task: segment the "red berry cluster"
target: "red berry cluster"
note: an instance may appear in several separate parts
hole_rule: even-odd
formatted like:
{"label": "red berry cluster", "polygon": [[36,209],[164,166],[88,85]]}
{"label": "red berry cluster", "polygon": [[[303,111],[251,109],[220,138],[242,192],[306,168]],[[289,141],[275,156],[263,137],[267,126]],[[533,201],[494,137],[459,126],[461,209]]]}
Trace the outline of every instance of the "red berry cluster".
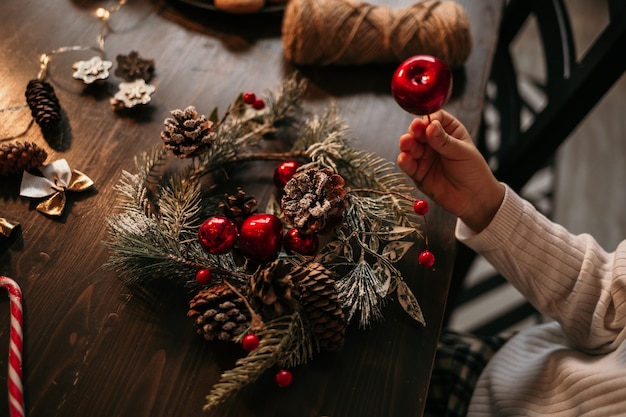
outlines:
{"label": "red berry cluster", "polygon": [[[252,333],[248,333],[242,338],[241,344],[244,350],[251,352],[258,348],[260,344],[260,339],[256,334]],[[276,382],[279,387],[283,388],[292,384],[293,378],[291,371],[285,369],[281,369],[276,373],[275,378]]]}
{"label": "red berry cluster", "polygon": [[253,108],[257,110],[261,110],[265,108],[265,103],[263,99],[257,97],[255,93],[253,92],[247,92],[243,94],[243,99],[244,103],[249,105]]}
{"label": "red berry cluster", "polygon": [[[419,254],[418,259],[419,264],[426,267],[432,267],[435,262],[435,257],[433,253],[429,250],[427,244],[427,248]],[[414,203],[413,207],[416,214],[424,216],[429,210],[429,206],[427,201],[421,199],[417,199]]]}

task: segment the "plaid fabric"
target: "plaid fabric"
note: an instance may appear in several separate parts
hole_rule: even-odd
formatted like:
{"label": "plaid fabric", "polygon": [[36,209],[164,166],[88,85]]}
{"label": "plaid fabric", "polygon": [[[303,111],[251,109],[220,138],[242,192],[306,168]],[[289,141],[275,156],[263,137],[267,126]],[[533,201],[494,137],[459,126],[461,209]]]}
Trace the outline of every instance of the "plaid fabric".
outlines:
{"label": "plaid fabric", "polygon": [[433,371],[424,413],[424,417],[465,417],[472,394],[478,378],[488,362],[502,345],[508,340],[511,336],[501,336],[479,337],[467,334],[462,334],[447,330],[443,332],[440,338],[434,363]]}

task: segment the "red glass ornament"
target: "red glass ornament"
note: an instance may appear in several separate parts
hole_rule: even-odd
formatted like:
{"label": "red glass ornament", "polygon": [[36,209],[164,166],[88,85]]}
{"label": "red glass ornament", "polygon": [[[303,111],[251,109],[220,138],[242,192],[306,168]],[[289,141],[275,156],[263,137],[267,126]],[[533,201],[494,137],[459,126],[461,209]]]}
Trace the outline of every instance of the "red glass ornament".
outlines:
{"label": "red glass ornament", "polygon": [[249,352],[254,350],[258,347],[260,342],[259,338],[256,334],[252,333],[249,333],[244,336],[242,340],[242,345],[243,349]]}
{"label": "red glass ornament", "polygon": [[250,105],[254,104],[257,99],[255,93],[253,92],[247,92],[243,94],[243,99],[244,103]]}
{"label": "red glass ornament", "polygon": [[203,248],[213,255],[220,255],[232,250],[236,242],[238,233],[236,225],[230,220],[228,218],[221,216],[214,216],[204,221],[200,227],[198,233],[198,239]]}
{"label": "red glass ornament", "polygon": [[420,199],[419,199],[414,202],[414,206],[413,207],[415,212],[419,215],[424,215],[428,213],[429,207],[427,201]]}
{"label": "red glass ornament", "polygon": [[435,262],[435,258],[434,254],[430,251],[428,250],[424,250],[419,254],[418,261],[420,265],[427,267],[431,267],[433,266]]}
{"label": "red glass ornament", "polygon": [[297,171],[300,165],[297,161],[285,161],[278,165],[274,173],[273,179],[275,183],[278,188],[283,189],[287,183],[294,175]]}
{"label": "red glass ornament", "polygon": [[395,100],[404,110],[416,115],[426,115],[438,110],[446,104],[452,92],[452,73],[446,64],[438,58],[427,55],[417,55],[406,60],[397,68],[392,78],[391,89]]}
{"label": "red glass ornament", "polygon": [[286,232],[283,238],[283,247],[287,253],[295,252],[307,256],[311,256],[316,254],[319,248],[319,239],[317,235],[313,234],[306,234],[300,233],[298,229],[294,228]]}
{"label": "red glass ornament", "polygon": [[212,279],[212,275],[210,270],[208,269],[201,269],[196,272],[196,280],[199,285],[207,285],[210,283]]}
{"label": "red glass ornament", "polygon": [[277,373],[275,377],[277,385],[282,388],[291,385],[293,378],[292,373],[288,370],[284,369],[280,369]]}
{"label": "red glass ornament", "polygon": [[245,219],[240,228],[239,247],[244,256],[252,260],[260,263],[269,261],[276,258],[282,245],[282,223],[279,218],[271,214],[262,213],[258,213],[252,215]]}

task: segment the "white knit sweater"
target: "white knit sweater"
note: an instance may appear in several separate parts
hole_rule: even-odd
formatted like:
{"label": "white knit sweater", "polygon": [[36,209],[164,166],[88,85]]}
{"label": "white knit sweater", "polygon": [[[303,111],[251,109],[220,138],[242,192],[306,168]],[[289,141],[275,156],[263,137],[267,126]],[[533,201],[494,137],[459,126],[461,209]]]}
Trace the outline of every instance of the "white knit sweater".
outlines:
{"label": "white knit sweater", "polygon": [[556,321],[518,332],[492,359],[480,377],[471,401],[468,416],[626,416],[626,241],[622,242],[613,253],[606,253],[590,235],[574,235],[537,212],[531,205],[507,188],[504,202],[490,225],[479,234],[474,234],[461,221],[457,225],[457,238],[481,254],[497,269],[542,313]]}

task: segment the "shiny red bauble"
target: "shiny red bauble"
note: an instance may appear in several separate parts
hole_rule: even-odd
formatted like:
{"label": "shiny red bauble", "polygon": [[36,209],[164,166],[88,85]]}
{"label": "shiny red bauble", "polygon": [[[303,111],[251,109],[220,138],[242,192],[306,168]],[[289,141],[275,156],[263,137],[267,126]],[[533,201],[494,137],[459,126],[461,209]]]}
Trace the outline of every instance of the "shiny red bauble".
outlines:
{"label": "shiny red bauble", "polygon": [[277,373],[275,377],[277,385],[280,387],[286,387],[292,384],[293,378],[292,373],[288,370],[284,369],[280,369]]}
{"label": "shiny red bauble", "polygon": [[319,237],[315,234],[308,234],[300,233],[297,229],[293,228],[286,232],[283,238],[283,246],[286,252],[289,253],[295,252],[307,256],[311,256],[316,254],[319,248]]}
{"label": "shiny red bauble", "polygon": [[438,58],[427,55],[417,55],[406,60],[397,68],[392,78],[391,87],[392,93],[396,101],[404,110],[416,115],[425,115],[435,112],[446,104],[451,94],[452,88],[452,73],[446,64]]}
{"label": "shiny red bauble", "polygon": [[252,333],[248,333],[243,337],[242,341],[242,345],[243,349],[249,352],[254,350],[259,346],[260,342],[259,338],[256,334]]}
{"label": "shiny red bauble", "polygon": [[198,233],[198,239],[203,248],[209,252],[210,254],[217,255],[223,254],[232,250],[237,240],[238,231],[236,225],[228,218],[221,216],[214,216],[204,221],[200,227]]}
{"label": "shiny red bauble", "polygon": [[433,253],[432,252],[428,250],[424,250],[419,254],[418,261],[420,265],[427,267],[431,267],[433,266],[435,262],[435,258]]}
{"label": "shiny red bauble", "polygon": [[414,202],[414,204],[413,208],[415,213],[419,215],[424,215],[428,213],[429,207],[429,206],[426,200],[419,199]]}
{"label": "shiny red bauble", "polygon": [[287,183],[294,175],[297,171],[300,165],[297,161],[285,161],[278,165],[274,173],[273,179],[275,183],[278,188],[283,189]]}
{"label": "shiny red bauble", "polygon": [[269,261],[276,258],[282,245],[282,224],[279,218],[272,214],[258,213],[250,216],[244,220],[240,228],[239,243],[239,248],[244,256],[252,260],[260,263]]}
{"label": "shiny red bauble", "polygon": [[199,285],[207,285],[211,282],[212,278],[212,274],[210,270],[208,269],[199,269],[196,273],[196,280]]}

